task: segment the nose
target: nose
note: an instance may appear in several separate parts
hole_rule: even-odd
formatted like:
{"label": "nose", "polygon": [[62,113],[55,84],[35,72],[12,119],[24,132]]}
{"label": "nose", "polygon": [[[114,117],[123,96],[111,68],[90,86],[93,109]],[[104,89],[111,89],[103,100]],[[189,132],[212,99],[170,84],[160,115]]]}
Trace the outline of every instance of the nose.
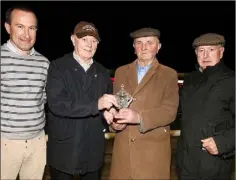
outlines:
{"label": "nose", "polygon": [[147,48],[146,44],[143,44],[141,48],[142,50],[146,50]]}
{"label": "nose", "polygon": [[88,39],[87,44],[89,47],[92,47],[92,42],[93,41],[89,40]]}
{"label": "nose", "polygon": [[28,39],[29,37],[29,30],[27,29],[25,29],[24,33],[26,38]]}
{"label": "nose", "polygon": [[207,58],[209,54],[209,52],[208,51],[204,51],[204,58]]}

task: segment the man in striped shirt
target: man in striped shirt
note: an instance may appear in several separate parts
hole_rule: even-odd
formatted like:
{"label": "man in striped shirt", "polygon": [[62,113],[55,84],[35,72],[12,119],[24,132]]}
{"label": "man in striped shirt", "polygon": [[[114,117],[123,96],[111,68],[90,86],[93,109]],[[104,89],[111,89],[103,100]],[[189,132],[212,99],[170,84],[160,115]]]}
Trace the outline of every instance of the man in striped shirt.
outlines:
{"label": "man in striped shirt", "polygon": [[20,178],[21,179],[33,180],[42,179],[46,162],[46,142],[44,130],[45,120],[44,103],[46,102],[45,87],[49,63],[48,59],[37,52],[33,47],[36,40],[37,22],[37,18],[34,12],[29,8],[17,6],[9,9],[6,14],[6,19],[5,28],[11,39],[1,46],[1,179],[16,179],[19,172]]}

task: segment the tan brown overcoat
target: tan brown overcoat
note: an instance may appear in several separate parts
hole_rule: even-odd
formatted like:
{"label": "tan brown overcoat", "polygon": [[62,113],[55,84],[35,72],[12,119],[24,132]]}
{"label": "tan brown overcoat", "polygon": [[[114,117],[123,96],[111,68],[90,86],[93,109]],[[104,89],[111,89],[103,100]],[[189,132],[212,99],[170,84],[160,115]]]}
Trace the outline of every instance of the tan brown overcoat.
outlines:
{"label": "tan brown overcoat", "polygon": [[129,125],[122,131],[117,133],[115,137],[112,158],[110,175],[109,180],[115,180],[119,179],[128,180],[132,179],[134,180],[138,179],[147,180],[152,179],[159,180],[170,179],[170,168],[171,154],[170,135],[169,124],[175,120],[177,111],[179,98],[178,91],[178,77],[176,71],[159,63],[157,59],[155,59],[150,68],[139,84],[137,81],[137,60],[127,65],[125,65],[117,69],[115,73],[114,90],[114,94],[119,91],[121,84],[124,84],[124,89],[136,99],[131,103],[130,108],[137,111],[141,114],[143,120],[142,123],[142,128],[140,129],[139,125]]}

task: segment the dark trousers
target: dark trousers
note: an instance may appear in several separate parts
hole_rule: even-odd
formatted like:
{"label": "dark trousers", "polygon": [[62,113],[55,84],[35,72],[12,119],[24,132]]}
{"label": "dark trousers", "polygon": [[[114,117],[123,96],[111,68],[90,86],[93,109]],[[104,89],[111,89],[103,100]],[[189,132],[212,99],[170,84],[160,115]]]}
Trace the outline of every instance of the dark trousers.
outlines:
{"label": "dark trousers", "polygon": [[[56,169],[51,166],[50,165],[50,170],[51,180],[73,180],[74,175],[68,174],[64,172],[60,171]],[[87,174],[81,175],[79,176],[79,180],[100,180],[100,172],[98,171],[94,171],[96,172],[85,173]]]}

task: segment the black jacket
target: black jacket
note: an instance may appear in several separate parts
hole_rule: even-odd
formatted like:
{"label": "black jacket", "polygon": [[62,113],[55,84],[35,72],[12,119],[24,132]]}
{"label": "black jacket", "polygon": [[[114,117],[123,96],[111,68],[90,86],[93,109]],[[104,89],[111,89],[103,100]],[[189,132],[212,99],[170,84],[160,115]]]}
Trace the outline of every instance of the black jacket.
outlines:
{"label": "black jacket", "polygon": [[112,94],[112,83],[108,71],[95,61],[87,71],[86,73],[81,65],[74,59],[72,53],[70,54],[51,62],[48,72],[48,76],[46,89],[48,102],[48,134],[47,163],[57,169],[70,174],[82,174],[98,170],[103,165],[104,145],[104,130],[106,127],[106,123],[101,112],[98,109],[98,99],[105,93]]}
{"label": "black jacket", "polygon": [[[226,67],[222,61],[213,67],[208,67],[202,72],[196,71],[187,75],[184,81],[184,85],[182,91],[182,95],[180,99],[182,112],[181,125],[181,135],[178,143],[177,152],[177,168],[180,176],[182,177],[199,179],[212,177],[217,178],[230,176],[231,174],[233,158],[235,147],[235,76],[233,71]],[[205,151],[202,150],[202,145],[201,140],[209,137],[213,137],[216,143],[219,153],[219,155],[214,156]]]}

